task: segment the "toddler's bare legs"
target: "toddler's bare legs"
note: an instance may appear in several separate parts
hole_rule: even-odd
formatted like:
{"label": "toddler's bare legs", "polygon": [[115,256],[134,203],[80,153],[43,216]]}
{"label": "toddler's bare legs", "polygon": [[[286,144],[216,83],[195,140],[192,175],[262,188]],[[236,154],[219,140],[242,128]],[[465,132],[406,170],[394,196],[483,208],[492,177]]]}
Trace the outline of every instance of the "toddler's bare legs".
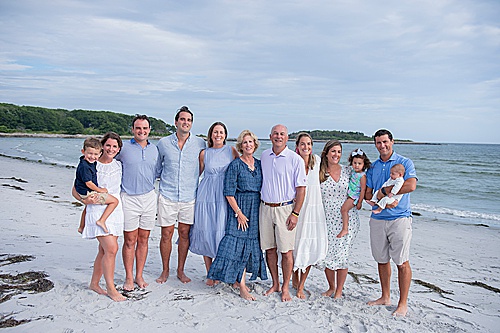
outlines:
{"label": "toddler's bare legs", "polygon": [[96,221],[96,225],[100,227],[107,233],[109,232],[105,223],[110,214],[114,211],[118,204],[118,199],[111,195],[108,195],[106,200],[105,203],[107,206],[100,219]]}
{"label": "toddler's bare legs", "polygon": [[355,205],[354,206],[354,201],[352,198],[348,197],[344,203],[341,208],[342,222],[342,229],[340,233],[335,237],[340,238],[348,234],[348,227],[349,217],[348,213]]}
{"label": "toddler's bare legs", "polygon": [[80,234],[82,233],[85,226],[86,207],[85,207],[81,215],[80,223],[79,226],[78,231]]}

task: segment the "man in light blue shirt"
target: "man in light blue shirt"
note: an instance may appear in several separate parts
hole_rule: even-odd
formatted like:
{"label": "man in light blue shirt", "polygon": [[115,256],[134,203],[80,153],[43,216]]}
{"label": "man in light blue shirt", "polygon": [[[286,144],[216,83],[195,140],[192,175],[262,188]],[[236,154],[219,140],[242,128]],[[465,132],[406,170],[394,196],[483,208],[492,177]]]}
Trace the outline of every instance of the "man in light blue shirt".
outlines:
{"label": "man in light blue shirt", "polygon": [[[141,289],[148,286],[143,277],[143,273],[148,251],[148,239],[151,231],[154,227],[156,216],[156,194],[154,188],[154,184],[157,174],[158,151],[156,146],[148,141],[149,134],[151,129],[149,118],[144,115],[138,115],[132,121],[132,132],[134,136],[131,140],[123,142],[123,146],[117,158],[122,164],[122,188],[121,197],[124,216],[124,241],[122,253],[126,274],[123,289],[129,291],[134,290],[134,281]],[[133,274],[134,258],[136,262],[136,276],[134,280]]]}
{"label": "man in light blue shirt", "polygon": [[158,143],[159,156],[158,172],[161,173],[159,186],[160,194],[158,198],[158,222],[162,228],[160,244],[160,252],[162,259],[163,270],[160,276],[156,281],[160,283],[166,282],[169,276],[169,265],[172,246],[172,239],[175,223],[178,222],[178,258],[177,277],[182,283],[187,283],[192,280],[184,274],[184,268],[189,246],[189,234],[190,228],[194,221],[194,206],[200,173],[199,164],[199,154],[207,146],[204,139],[191,135],[190,131],[192,126],[193,113],[184,105],[178,111],[175,117],[176,132],[169,136],[161,139]]}
{"label": "man in light blue shirt", "polygon": [[410,200],[410,193],[416,189],[417,179],[415,168],[411,159],[398,155],[393,149],[394,140],[391,132],[382,128],[374,134],[374,142],[380,156],[366,173],[367,182],[366,186],[365,199],[371,200],[374,190],[378,190],[379,200],[390,192],[392,187],[382,187],[384,183],[390,176],[391,167],[396,164],[402,164],[405,168],[404,183],[398,193],[404,196],[400,199],[389,205],[377,215],[372,213],[370,221],[370,241],[373,257],[377,261],[382,293],[379,299],[368,302],[368,305],[391,305],[390,292],[391,270],[390,259],[394,261],[398,269],[398,284],[400,293],[398,305],[392,316],[405,316],[407,312],[407,302],[412,275],[409,259],[410,244],[412,236],[412,222]]}

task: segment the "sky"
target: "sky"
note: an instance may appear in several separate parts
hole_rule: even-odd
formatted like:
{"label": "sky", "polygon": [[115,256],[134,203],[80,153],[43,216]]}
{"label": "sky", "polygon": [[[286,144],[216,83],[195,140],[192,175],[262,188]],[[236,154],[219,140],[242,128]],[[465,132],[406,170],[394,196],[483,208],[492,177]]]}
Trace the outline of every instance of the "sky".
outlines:
{"label": "sky", "polygon": [[400,0],[372,1],[368,0],[238,1],[96,0],[0,0],[0,102],[51,108],[101,110],[130,114],[147,114],[173,124],[176,110],[186,104],[194,113],[193,133],[206,134],[212,122],[221,121],[227,125],[229,137],[236,137],[242,129],[250,129],[261,138],[267,138],[273,125],[285,124],[290,132],[319,129],[362,132],[370,137],[379,128],[388,128],[396,138],[428,142],[500,143],[500,0]]}

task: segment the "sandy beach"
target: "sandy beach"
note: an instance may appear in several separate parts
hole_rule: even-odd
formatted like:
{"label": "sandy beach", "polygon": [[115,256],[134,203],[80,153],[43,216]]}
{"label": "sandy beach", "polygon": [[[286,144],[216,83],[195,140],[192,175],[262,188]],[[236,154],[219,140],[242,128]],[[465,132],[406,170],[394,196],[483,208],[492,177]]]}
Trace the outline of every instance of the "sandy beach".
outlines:
{"label": "sandy beach", "polygon": [[[376,264],[371,257],[368,233],[369,212],[365,209],[360,212],[361,228],[354,245],[349,275],[342,300],[335,300],[319,295],[328,288],[323,272],[313,269],[306,283],[308,299],[281,303],[278,293],[267,297],[261,295],[272,282],[266,281],[249,282],[249,286],[258,300],[252,302],[243,300],[232,287],[224,284],[211,288],[204,284],[205,272],[202,256],[188,254],[186,274],[194,280],[184,285],[173,276],[163,285],[154,282],[161,270],[159,251],[160,227],[155,228],[151,235],[145,277],[150,284],[145,290],[136,290],[127,294],[128,301],[116,303],[89,290],[88,286],[97,249],[97,240],[82,240],[77,229],[82,208],[75,205],[70,193],[75,169],[0,157],[0,223],[2,231],[0,235],[0,317],[3,328],[21,322],[18,326],[4,328],[4,332],[97,332],[111,330],[118,332],[138,331],[161,332],[327,332],[498,332],[500,325],[500,228],[467,225],[456,222],[433,220],[423,215],[414,217],[411,264],[413,269],[413,280],[410,292],[408,317],[395,319],[391,315],[398,298],[396,273],[394,265],[391,285],[393,306],[366,306],[367,301],[378,297],[380,293]],[[115,281],[120,288],[125,276],[120,253],[117,258]],[[175,271],[176,250],[174,246],[171,271]]]}

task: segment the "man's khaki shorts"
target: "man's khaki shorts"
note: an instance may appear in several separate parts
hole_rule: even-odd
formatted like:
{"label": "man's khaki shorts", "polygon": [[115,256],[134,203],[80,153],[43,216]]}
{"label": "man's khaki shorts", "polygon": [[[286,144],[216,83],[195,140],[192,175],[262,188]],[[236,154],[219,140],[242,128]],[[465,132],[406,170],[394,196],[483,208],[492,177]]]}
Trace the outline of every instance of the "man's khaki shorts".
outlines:
{"label": "man's khaki shorts", "polygon": [[294,249],[295,241],[296,227],[291,231],[287,229],[286,221],[293,210],[294,206],[293,204],[277,207],[270,207],[261,202],[259,210],[259,227],[261,247],[264,251],[269,249],[276,248],[278,252],[285,253]]}

